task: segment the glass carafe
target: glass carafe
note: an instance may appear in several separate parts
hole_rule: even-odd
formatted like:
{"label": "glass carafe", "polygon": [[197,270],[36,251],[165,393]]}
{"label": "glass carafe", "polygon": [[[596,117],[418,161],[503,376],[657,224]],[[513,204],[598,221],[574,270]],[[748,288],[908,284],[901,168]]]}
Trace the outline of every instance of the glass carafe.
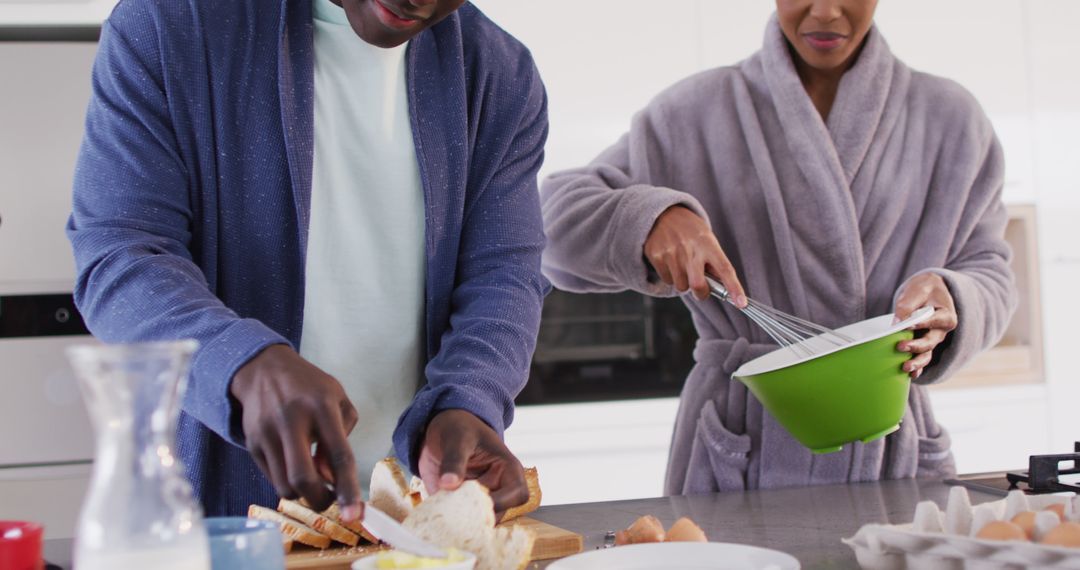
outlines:
{"label": "glass carafe", "polygon": [[181,570],[210,570],[209,545],[200,510],[173,454],[176,426],[191,357],[197,346],[195,340],[123,345],[78,346],[67,350],[96,432],[96,450],[92,478],[76,531],[74,563],[79,570],[125,570],[129,569]]}

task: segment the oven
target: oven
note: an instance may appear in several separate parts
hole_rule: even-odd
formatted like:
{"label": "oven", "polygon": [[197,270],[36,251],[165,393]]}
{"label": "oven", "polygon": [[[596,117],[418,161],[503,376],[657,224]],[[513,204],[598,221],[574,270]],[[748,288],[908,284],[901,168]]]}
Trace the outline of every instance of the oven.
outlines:
{"label": "oven", "polygon": [[654,298],[630,291],[612,294],[575,294],[554,290],[545,301],[538,340],[528,384],[516,401],[520,404],[542,404],[648,398],[677,396],[693,363],[693,348],[697,338],[689,310],[679,298]]}

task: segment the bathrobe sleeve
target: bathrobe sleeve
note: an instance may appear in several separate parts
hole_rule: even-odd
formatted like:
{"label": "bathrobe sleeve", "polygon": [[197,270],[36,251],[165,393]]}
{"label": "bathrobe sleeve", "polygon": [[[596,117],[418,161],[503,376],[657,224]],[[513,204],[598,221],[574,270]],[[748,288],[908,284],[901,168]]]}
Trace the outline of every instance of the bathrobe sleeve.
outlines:
{"label": "bathrobe sleeve", "polygon": [[540,259],[545,243],[537,190],[537,174],[542,164],[548,129],[546,92],[531,58],[524,58],[516,75],[513,96],[503,92],[491,99],[477,145],[502,156],[498,160],[474,162],[468,174],[477,186],[471,190],[477,197],[466,204],[457,263],[457,280],[451,296],[450,324],[435,355],[424,369],[427,381],[400,419],[393,437],[396,455],[418,474],[418,460],[425,429],[432,416],[444,410],[459,409],[472,413],[501,435],[513,420],[514,399],[526,384],[539,328],[543,300],[551,287],[540,270]]}
{"label": "bathrobe sleeve", "polygon": [[92,93],[87,115],[85,134],[74,178],[73,211],[66,228],[76,260],[75,301],[94,336],[107,342],[155,341],[190,338],[199,341],[182,409],[221,436],[239,446],[243,434],[235,418],[227,387],[236,370],[267,346],[288,341],[260,321],[239,316],[212,293],[191,252],[193,219],[189,175],[178,151],[163,80],[162,60],[152,26],[141,20],[120,29],[110,21],[106,21],[92,75]]}
{"label": "bathrobe sleeve", "polygon": [[629,289],[656,296],[673,296],[677,293],[674,288],[650,276],[643,251],[645,242],[658,217],[671,206],[683,206],[692,210],[708,222],[708,216],[698,201],[686,192],[651,184],[652,180],[676,162],[664,156],[666,149],[679,147],[665,120],[665,101],[663,95],[634,117],[630,131],[586,166],[553,174],[542,183],[541,201],[548,244],[543,259],[544,273],[557,288],[574,292],[615,292]]}
{"label": "bathrobe sleeve", "polygon": [[[1003,335],[1017,306],[1017,293],[1010,265],[1011,251],[1003,236],[1008,217],[1002,198],[1004,179],[1004,159],[1002,150],[989,121],[971,98],[965,111],[958,110],[954,116],[969,116],[967,121],[952,130],[957,134],[943,143],[941,176],[949,181],[940,187],[966,198],[958,200],[928,200],[928,209],[947,208],[947,204],[958,204],[959,214],[953,222],[955,226],[948,258],[942,267],[930,267],[915,273],[936,273],[944,279],[954,300],[958,316],[958,326],[935,351],[934,358],[917,381],[921,384],[936,383],[951,376],[980,352],[995,345]],[[977,168],[949,169],[949,164],[972,164]],[[894,303],[906,285],[906,280],[896,291]],[[926,239],[935,238],[932,232],[927,232]]]}

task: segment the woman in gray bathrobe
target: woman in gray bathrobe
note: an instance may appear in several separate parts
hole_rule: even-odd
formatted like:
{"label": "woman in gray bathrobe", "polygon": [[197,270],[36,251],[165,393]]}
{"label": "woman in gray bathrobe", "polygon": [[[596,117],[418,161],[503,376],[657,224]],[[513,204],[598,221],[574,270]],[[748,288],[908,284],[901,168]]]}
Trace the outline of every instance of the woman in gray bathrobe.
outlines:
{"label": "woman in gray bathrobe", "polygon": [[[952,474],[954,467],[948,435],[934,420],[925,384],[943,381],[1002,335],[1016,303],[1008,247],[1002,238],[1007,216],[1001,200],[1004,160],[990,122],[971,95],[954,82],[911,70],[894,56],[872,21],[876,2],[868,0],[777,0],[777,14],[768,24],[762,50],[740,64],[699,73],[665,90],[634,118],[630,131],[586,167],[554,174],[541,187],[548,246],[544,259],[545,273],[559,289],[580,292],[634,290],[655,296],[684,292],[700,337],[694,353],[696,364],[683,389],[669,460],[665,493],[682,494]],[[707,299],[706,271],[719,277],[735,295],[747,294],[775,307],[833,328],[892,311],[901,319],[925,304],[938,309],[915,339],[898,346],[914,356],[904,366],[915,380],[900,430],[883,439],[817,457],[793,439],[731,375],[741,364],[777,347],[736,308]]]}

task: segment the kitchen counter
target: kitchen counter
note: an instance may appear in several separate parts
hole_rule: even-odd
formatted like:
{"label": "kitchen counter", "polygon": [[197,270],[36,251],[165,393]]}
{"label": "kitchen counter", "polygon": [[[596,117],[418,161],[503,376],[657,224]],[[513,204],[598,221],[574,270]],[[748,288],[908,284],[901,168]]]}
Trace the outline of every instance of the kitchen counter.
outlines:
{"label": "kitchen counter", "polygon": [[[689,516],[701,526],[712,541],[747,544],[782,550],[798,558],[804,569],[858,568],[853,552],[840,539],[851,536],[865,523],[904,523],[912,520],[916,503],[931,499],[944,508],[950,487],[939,481],[927,480],[896,480],[857,484],[690,496],[667,497],[610,502],[544,506],[529,516],[585,535],[585,549],[592,549],[601,544],[605,531],[625,528],[641,515],[652,514],[668,526],[681,516]],[[70,569],[71,540],[46,540],[46,559]],[[990,494],[972,491],[971,498],[975,504],[1001,498]],[[530,564],[529,570],[545,569],[551,561]]]}
{"label": "kitchen counter", "polygon": [[[587,551],[601,545],[605,531],[625,528],[641,515],[652,514],[668,526],[681,516],[689,516],[702,527],[711,541],[740,543],[782,550],[796,557],[805,569],[858,568],[854,552],[840,540],[853,535],[865,523],[911,523],[917,502],[931,499],[944,509],[950,487],[937,480],[895,480],[857,484],[705,495],[668,497],[599,503],[574,504],[543,507],[529,516],[583,534]],[[997,496],[971,491],[972,504],[1001,499]],[[530,570],[546,568],[551,562],[540,562],[529,565]]]}

